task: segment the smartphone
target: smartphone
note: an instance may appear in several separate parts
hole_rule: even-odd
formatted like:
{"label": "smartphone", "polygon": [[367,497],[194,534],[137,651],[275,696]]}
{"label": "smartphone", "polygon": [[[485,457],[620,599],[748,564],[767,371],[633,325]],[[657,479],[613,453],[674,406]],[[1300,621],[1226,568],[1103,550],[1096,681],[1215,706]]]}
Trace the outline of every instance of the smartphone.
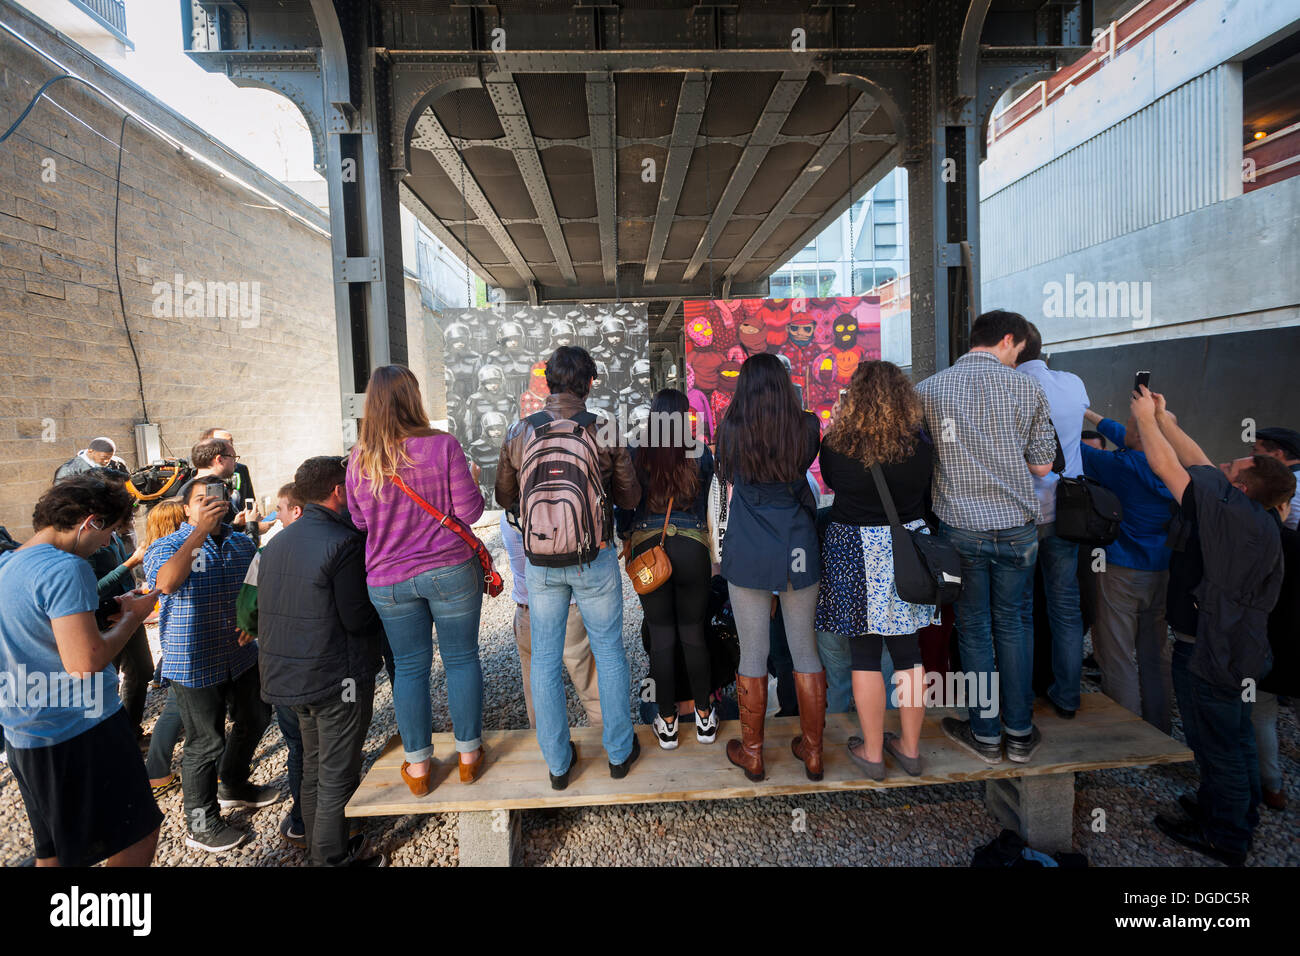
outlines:
{"label": "smartphone", "polygon": [[256,501],[253,499],[249,499],[244,502],[244,510],[249,513],[253,512],[256,506]]}
{"label": "smartphone", "polygon": [[1151,373],[1149,370],[1143,370],[1136,373],[1133,391],[1140,393],[1140,387],[1145,386],[1149,389],[1149,385]]}
{"label": "smartphone", "polygon": [[220,481],[205,483],[204,494],[208,497],[216,498],[229,501],[229,491],[225,483]]}

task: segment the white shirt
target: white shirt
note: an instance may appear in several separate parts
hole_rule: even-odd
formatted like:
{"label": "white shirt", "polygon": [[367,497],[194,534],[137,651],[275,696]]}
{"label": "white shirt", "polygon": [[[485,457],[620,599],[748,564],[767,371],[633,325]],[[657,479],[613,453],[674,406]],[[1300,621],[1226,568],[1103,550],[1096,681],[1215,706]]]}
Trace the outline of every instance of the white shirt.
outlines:
{"label": "white shirt", "polygon": [[[1041,360],[1031,360],[1018,366],[1017,370],[1034,378],[1042,387],[1048,400],[1052,422],[1060,441],[1065,460],[1065,477],[1079,477],[1083,472],[1080,448],[1084,413],[1090,404],[1085,385],[1080,378],[1072,373],[1052,370]],[[1040,525],[1055,521],[1056,486],[1060,478],[1055,472],[1042,477],[1034,476],[1034,489],[1041,508]]]}

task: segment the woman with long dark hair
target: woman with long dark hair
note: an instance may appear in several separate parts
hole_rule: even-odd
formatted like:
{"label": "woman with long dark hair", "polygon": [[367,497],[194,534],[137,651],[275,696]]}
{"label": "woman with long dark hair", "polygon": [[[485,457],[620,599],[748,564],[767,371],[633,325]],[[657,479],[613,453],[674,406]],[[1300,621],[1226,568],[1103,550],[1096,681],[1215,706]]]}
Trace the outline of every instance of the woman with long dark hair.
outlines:
{"label": "woman with long dark hair", "polygon": [[651,441],[635,449],[632,460],[643,492],[628,537],[632,557],[657,545],[662,537],[673,570],[668,580],[654,591],[640,596],[650,640],[650,673],[659,712],[652,724],[661,748],[671,750],[678,746],[678,711],[675,688],[680,685],[674,668],[680,646],[696,711],[695,730],[698,742],[711,744],[716,738],[718,719],[711,702],[710,653],[704,636],[711,589],[711,567],[706,512],[714,461],[706,445],[691,435],[690,404],[684,392],[665,388],[655,395],[651,405]]}
{"label": "woman with long dark hair", "polygon": [[[919,741],[924,714],[922,661],[917,631],[938,620],[934,606],[912,604],[901,599],[895,586],[890,523],[871,469],[878,466],[902,523],[909,529],[925,529],[934,450],[922,428],[922,403],[907,376],[891,362],[875,361],[859,365],[841,399],[821,449],[821,474],[836,494],[823,540],[823,574],[816,615],[817,629],[849,636],[854,698],[863,736],[849,738],[849,755],[874,780],[884,779],[883,752],[887,750],[909,775],[921,773]],[[882,732],[887,699],[881,670],[882,650],[887,645],[894,665],[902,736]]]}
{"label": "woman with long dark hair", "polygon": [[430,427],[415,375],[404,366],[392,365],[375,369],[366,388],[364,414],[347,469],[347,502],[354,524],[367,533],[365,562],[369,595],[381,619],[395,660],[394,707],[405,755],[400,774],[415,796],[429,792],[433,726],[430,690],[433,627],[446,673],[448,699],[462,783],[472,783],[482,770],[482,674],[477,642],[482,598],[482,568],[468,544],[430,517],[397,483],[397,479],[430,504],[469,527],[482,513],[485,504],[459,441],[449,433]]}
{"label": "woman with long dark hair", "polygon": [[802,733],[791,742],[810,779],[821,780],[826,680],[817,652],[813,624],[821,567],[816,521],[817,504],[805,474],[818,453],[820,428],[816,417],[802,409],[790,376],[776,356],[762,352],[747,359],[740,369],[736,392],[718,431],[718,470],[731,489],[730,513],[722,550],[721,574],[726,577],[741,647],[737,684],[742,730],[742,739],[727,741],[727,758],[755,782],[764,778],[762,749],[767,696],[767,663],[774,592],[779,598],[794,669]]}

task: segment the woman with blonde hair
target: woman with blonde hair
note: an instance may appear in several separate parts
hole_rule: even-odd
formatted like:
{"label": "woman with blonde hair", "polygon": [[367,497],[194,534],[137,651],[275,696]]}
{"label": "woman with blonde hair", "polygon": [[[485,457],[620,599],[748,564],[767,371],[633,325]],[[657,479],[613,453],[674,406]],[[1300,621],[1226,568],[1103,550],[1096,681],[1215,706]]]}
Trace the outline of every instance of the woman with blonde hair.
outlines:
{"label": "woman with blonde hair", "polygon": [[175,532],[185,520],[184,505],[179,496],[158,502],[148,512],[146,518],[146,529],[142,546],[146,550],[156,541]]}
{"label": "woman with blonde hair", "polygon": [[477,644],[482,596],[482,571],[477,557],[463,540],[434,519],[417,503],[417,497],[469,527],[484,512],[484,502],[460,442],[449,433],[430,427],[415,375],[405,366],[390,365],[373,370],[366,392],[363,416],[347,467],[346,498],[353,523],[367,534],[365,561],[369,595],[383,623],[395,660],[394,707],[405,756],[400,773],[414,795],[423,796],[430,789],[433,726],[430,690],[434,627],[444,668],[461,783],[472,783],[482,771],[482,674]]}
{"label": "woman with blonde hair", "polygon": [[[821,446],[821,475],[836,494],[823,539],[823,573],[816,614],[816,628],[849,637],[852,664],[852,685],[862,736],[849,738],[849,756],[874,780],[884,779],[883,751],[887,751],[910,776],[921,773],[919,740],[924,714],[922,697],[924,677],[917,631],[938,620],[935,606],[911,604],[901,599],[896,588],[889,518],[872,470],[878,468],[903,525],[910,530],[925,528],[934,449],[922,426],[922,405],[910,381],[894,363],[873,360],[858,367],[842,397]],[[886,702],[880,659],[886,643],[894,663],[902,736],[882,732]]]}

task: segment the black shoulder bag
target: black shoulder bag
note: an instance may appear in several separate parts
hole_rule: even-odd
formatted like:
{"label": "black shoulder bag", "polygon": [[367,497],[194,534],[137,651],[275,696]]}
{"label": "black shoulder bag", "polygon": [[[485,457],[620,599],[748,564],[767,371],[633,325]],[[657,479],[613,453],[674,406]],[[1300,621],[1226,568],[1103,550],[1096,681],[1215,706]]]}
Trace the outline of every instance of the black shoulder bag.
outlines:
{"label": "black shoulder bag", "polygon": [[1060,477],[1056,487],[1056,506],[1055,533],[1057,537],[1076,543],[1094,546],[1108,545],[1117,538],[1123,515],[1122,503],[1115,493],[1094,479],[1083,476],[1072,478],[1064,475],[1065,463],[1059,436],[1054,430],[1057,452],[1053,469]]}
{"label": "black shoulder bag", "polygon": [[871,472],[890,524],[895,582],[900,598],[910,603],[924,605],[946,605],[955,602],[961,593],[962,581],[961,555],[951,545],[934,535],[909,530],[902,525],[879,463],[872,463]]}

